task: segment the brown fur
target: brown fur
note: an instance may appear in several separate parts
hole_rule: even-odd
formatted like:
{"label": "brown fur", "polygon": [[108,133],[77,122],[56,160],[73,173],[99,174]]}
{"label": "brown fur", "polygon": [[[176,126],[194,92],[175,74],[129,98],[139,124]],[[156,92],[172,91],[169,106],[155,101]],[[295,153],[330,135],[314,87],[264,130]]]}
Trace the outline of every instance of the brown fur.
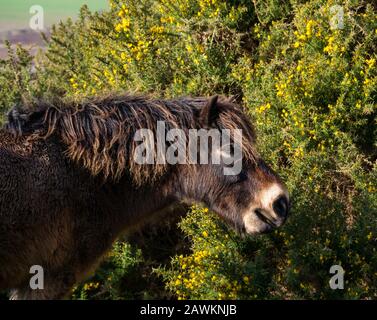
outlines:
{"label": "brown fur", "polygon": [[[207,99],[156,100],[125,95],[93,99],[79,104],[56,101],[52,103],[40,102],[29,112],[13,109],[9,114],[9,122],[0,132],[0,289],[14,288],[14,298],[25,299],[55,299],[65,297],[72,286],[83,278],[88,271],[92,270],[117,237],[122,233],[144,223],[178,201],[187,200],[204,203],[240,231],[244,231],[242,214],[254,200],[256,193],[272,182],[280,182],[279,178],[268,168],[256,153],[254,131],[241,108],[225,100],[212,99],[207,105]],[[177,165],[173,166],[137,165],[131,161],[135,145],[132,138],[137,128],[155,129],[157,119],[167,121],[168,128],[243,128],[244,171],[237,177],[223,176],[220,172],[222,166],[206,165]],[[42,265],[45,271],[45,290],[31,290],[29,286],[29,270],[32,265]]]}

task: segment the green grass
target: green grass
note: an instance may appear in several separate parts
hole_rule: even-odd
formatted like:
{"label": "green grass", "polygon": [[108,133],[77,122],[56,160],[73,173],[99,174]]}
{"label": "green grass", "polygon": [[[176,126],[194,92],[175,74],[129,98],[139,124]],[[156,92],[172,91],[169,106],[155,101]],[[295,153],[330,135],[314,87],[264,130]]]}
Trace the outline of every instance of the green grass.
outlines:
{"label": "green grass", "polygon": [[104,9],[108,7],[108,1],[106,0],[62,0],[37,0],[39,1],[31,0],[0,0],[0,31],[4,31],[18,29],[25,29],[29,28],[29,21],[32,15],[29,12],[31,6],[36,4],[43,7],[44,11],[45,26],[49,26],[54,23],[56,23],[69,17],[74,18],[78,13],[81,6],[87,4],[92,11]]}

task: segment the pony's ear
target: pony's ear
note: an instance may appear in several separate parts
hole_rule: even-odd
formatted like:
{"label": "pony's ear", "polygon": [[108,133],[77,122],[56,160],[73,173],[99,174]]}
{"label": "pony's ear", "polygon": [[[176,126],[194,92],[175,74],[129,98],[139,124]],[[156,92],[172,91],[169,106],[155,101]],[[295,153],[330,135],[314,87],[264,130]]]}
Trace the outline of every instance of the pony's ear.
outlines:
{"label": "pony's ear", "polygon": [[203,108],[200,113],[200,123],[204,126],[210,126],[214,123],[218,116],[220,112],[218,105],[217,106],[218,96],[216,95],[211,97]]}
{"label": "pony's ear", "polygon": [[28,132],[37,127],[43,123],[44,114],[44,110],[37,110],[35,111],[25,110],[15,105],[7,114],[7,121],[4,126],[5,129],[11,132],[16,135],[21,135]]}

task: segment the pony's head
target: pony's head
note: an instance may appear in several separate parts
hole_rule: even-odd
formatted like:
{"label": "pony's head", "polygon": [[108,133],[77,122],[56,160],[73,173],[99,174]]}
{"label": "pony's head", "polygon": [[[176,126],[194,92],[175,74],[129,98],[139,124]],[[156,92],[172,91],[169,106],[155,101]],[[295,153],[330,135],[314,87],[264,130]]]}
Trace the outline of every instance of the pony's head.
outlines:
{"label": "pony's head", "polygon": [[[191,201],[204,203],[211,209],[222,217],[242,233],[257,234],[268,232],[281,225],[286,221],[289,209],[289,197],[286,187],[278,176],[265,162],[258,154],[255,147],[255,133],[249,120],[239,106],[224,100],[218,101],[217,97],[212,97],[199,112],[198,119],[200,126],[207,129],[211,132],[208,150],[208,163],[200,163],[193,165],[183,166],[178,177],[178,189],[181,198],[186,198]],[[223,131],[229,132],[232,138],[224,142]],[[222,137],[220,143],[213,143],[218,136]],[[220,161],[215,157],[220,155]],[[216,137],[216,131],[220,132]]]}

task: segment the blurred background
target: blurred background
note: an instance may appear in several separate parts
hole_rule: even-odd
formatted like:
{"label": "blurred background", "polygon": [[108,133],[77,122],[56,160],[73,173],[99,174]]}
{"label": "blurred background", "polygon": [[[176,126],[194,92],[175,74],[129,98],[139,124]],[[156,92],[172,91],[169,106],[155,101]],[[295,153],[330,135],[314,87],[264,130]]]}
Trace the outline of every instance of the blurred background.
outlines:
{"label": "blurred background", "polygon": [[52,24],[57,23],[70,17],[75,20],[82,5],[87,4],[91,11],[100,11],[108,8],[108,1],[106,0],[46,0],[0,0],[0,58],[4,58],[7,53],[3,42],[7,39],[12,43],[21,43],[31,48],[31,53],[36,52],[37,48],[43,46],[43,42],[40,35],[40,31],[32,30],[29,26],[29,22],[33,15],[30,12],[30,8],[34,5],[38,5],[42,7],[44,11],[44,24],[45,28],[44,32],[48,33],[48,31]]}

